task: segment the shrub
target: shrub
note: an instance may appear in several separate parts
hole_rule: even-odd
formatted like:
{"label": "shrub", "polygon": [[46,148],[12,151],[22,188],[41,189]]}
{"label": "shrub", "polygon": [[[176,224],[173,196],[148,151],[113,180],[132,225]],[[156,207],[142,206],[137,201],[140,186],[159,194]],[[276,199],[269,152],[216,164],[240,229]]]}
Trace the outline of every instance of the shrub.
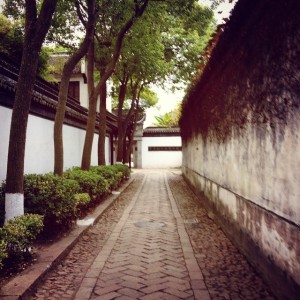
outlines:
{"label": "shrub", "polygon": [[88,207],[91,201],[91,199],[88,193],[79,193],[74,195],[75,197],[76,202],[76,206],[80,211],[80,209]]}
{"label": "shrub", "polygon": [[35,174],[25,175],[24,186],[25,210],[31,213],[37,213],[45,216],[45,227],[50,227],[54,224],[69,226],[76,217],[76,203],[75,194],[81,191],[79,185],[75,180],[68,179],[50,174],[39,175]]}
{"label": "shrub", "polygon": [[0,228],[0,238],[1,236],[0,245],[0,270],[3,266],[3,260],[9,255],[7,255],[5,242],[2,238],[2,228]]}
{"label": "shrub", "polygon": [[111,166],[116,172],[121,172],[123,176],[123,179],[128,179],[130,176],[131,171],[129,167],[127,165],[121,164],[116,164]]}
{"label": "shrub", "polygon": [[97,174],[93,172],[88,171],[84,171],[77,168],[74,168],[69,170],[64,173],[65,178],[67,178],[72,179],[77,181],[81,189],[80,193],[88,193],[90,197],[93,201],[98,200],[99,200],[105,195],[109,192],[109,186],[107,180],[100,175]]}
{"label": "shrub", "polygon": [[19,256],[28,251],[29,247],[33,240],[35,240],[38,235],[43,229],[43,216],[34,214],[24,214],[26,215],[19,216],[15,218],[8,221],[3,227],[1,231],[1,238],[4,242],[6,246],[6,250],[9,256]]}
{"label": "shrub", "polygon": [[106,179],[107,180],[111,190],[116,189],[120,184],[123,177],[123,176],[122,172],[116,171],[114,167],[113,169],[113,166],[92,166],[89,170],[100,175]]}

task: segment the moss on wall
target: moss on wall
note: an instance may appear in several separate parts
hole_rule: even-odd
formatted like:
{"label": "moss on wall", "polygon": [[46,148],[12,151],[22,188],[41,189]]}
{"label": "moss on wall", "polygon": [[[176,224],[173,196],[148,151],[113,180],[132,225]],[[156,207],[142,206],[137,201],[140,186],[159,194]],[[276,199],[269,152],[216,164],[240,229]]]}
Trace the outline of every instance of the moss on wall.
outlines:
{"label": "moss on wall", "polygon": [[299,109],[300,101],[300,2],[296,0],[275,1],[271,0],[240,0],[237,4],[223,34],[214,50],[201,78],[185,97],[182,116],[180,121],[181,133],[184,141],[199,133],[205,138],[211,131],[220,141],[225,140],[230,136],[232,129],[241,130],[249,123],[253,126],[269,126],[278,132],[288,121],[290,114]]}

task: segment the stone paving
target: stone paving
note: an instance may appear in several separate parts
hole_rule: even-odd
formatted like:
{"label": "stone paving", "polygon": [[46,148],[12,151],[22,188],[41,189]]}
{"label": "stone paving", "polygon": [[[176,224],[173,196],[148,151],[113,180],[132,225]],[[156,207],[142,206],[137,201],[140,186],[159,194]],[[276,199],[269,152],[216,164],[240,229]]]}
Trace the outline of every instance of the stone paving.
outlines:
{"label": "stone paving", "polygon": [[196,258],[203,274],[205,283],[212,299],[274,299],[274,297],[264,283],[261,278],[253,269],[244,257],[225,235],[219,226],[208,216],[207,212],[201,204],[201,199],[197,198],[178,174],[169,174],[168,180],[180,212],[184,220],[186,229],[191,241]]}
{"label": "stone paving", "polygon": [[179,299],[273,299],[261,280],[255,273],[244,258],[234,247],[215,223],[207,215],[199,201],[189,189],[179,174],[162,171],[151,170],[134,173],[135,180],[106,212],[96,225],[84,235],[66,258],[45,280],[33,294],[31,299]]}

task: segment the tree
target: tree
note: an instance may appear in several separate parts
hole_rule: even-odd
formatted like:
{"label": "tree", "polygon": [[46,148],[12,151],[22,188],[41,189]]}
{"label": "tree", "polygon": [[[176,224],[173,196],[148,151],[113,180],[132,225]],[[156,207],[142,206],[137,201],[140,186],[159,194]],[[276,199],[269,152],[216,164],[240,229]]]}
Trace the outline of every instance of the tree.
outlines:
{"label": "tree", "polygon": [[[0,42],[1,40],[0,48],[0,52],[16,63],[17,65],[21,65],[23,46],[24,36],[24,32],[23,25],[21,20],[12,20],[8,19],[4,14],[0,14]],[[39,54],[38,69],[38,73],[41,77],[45,77],[48,64],[49,53],[47,48],[42,48]]]}
{"label": "tree", "polygon": [[[129,122],[136,119],[135,115],[141,106],[139,102],[141,94],[146,88],[149,97],[150,93],[147,87],[150,83],[163,82],[168,72],[168,65],[164,59],[164,49],[161,38],[161,31],[159,30],[162,20],[158,21],[157,14],[155,18],[157,7],[154,7],[152,14],[149,6],[149,9],[142,19],[141,19],[133,26],[132,30],[125,41],[122,50],[121,56],[114,75],[115,81],[115,87],[118,91],[118,134],[117,157],[117,161],[122,162],[126,162],[127,158],[126,151],[126,138]],[[125,99],[131,99],[130,109],[124,110]]]}
{"label": "tree", "polygon": [[22,58],[16,91],[12,114],[9,143],[7,166],[5,206],[6,215],[5,217],[6,221],[14,217],[24,213],[24,199],[23,186],[24,164],[26,133],[29,110],[32,96],[35,79],[37,71],[38,61],[39,54],[44,40],[50,26],[52,17],[56,8],[57,0],[44,0],[39,9],[35,0],[25,0],[25,32]]}
{"label": "tree", "polygon": [[165,59],[171,64],[169,80],[173,83],[174,86],[178,84],[183,85],[187,85],[193,78],[197,76],[199,68],[199,56],[204,50],[211,36],[216,29],[216,25],[213,18],[213,12],[209,9],[198,4],[195,2],[191,9],[185,14],[181,13],[179,16],[168,15],[165,23],[168,27],[162,32],[165,48]]}
{"label": "tree", "polygon": [[54,127],[54,174],[62,176],[63,172],[63,136],[62,132],[64,119],[67,100],[69,83],[72,72],[76,65],[80,60],[87,52],[93,38],[95,22],[95,0],[86,0],[86,9],[83,4],[78,1],[75,2],[78,17],[82,22],[84,26],[86,31],[85,36],[79,47],[70,55],[68,59],[64,65],[61,80],[58,97],[58,105],[55,118]]}
{"label": "tree", "polygon": [[173,127],[178,127],[179,125],[179,121],[181,114],[181,104],[178,104],[176,108],[171,111],[164,114],[163,115],[155,116],[156,121],[157,122],[153,124],[154,126]]}
{"label": "tree", "polygon": [[1,14],[0,15],[0,38],[1,42],[0,47],[0,52],[5,54],[15,61],[19,64],[20,64],[22,56],[22,51],[24,34],[21,29],[20,24],[21,26],[20,22],[14,22],[10,21],[7,17]]}
{"label": "tree", "polygon": [[123,152],[123,163],[129,163],[129,166],[131,166],[131,162],[130,158],[132,151],[134,139],[134,135],[138,121],[142,119],[145,113],[145,110],[148,108],[156,105],[158,101],[157,95],[147,87],[141,85],[136,92],[133,92],[132,104],[132,108],[127,117],[126,129],[127,131],[128,141],[126,144],[126,138],[124,139]]}
{"label": "tree", "polygon": [[[98,96],[103,88],[105,88],[106,83],[114,71],[115,67],[120,55],[124,38],[129,29],[130,29],[136,20],[142,16],[148,4],[148,0],[134,1],[124,1],[126,0],[118,2],[104,1],[102,3],[103,8],[98,10],[104,14],[98,18],[99,21],[96,27],[97,43],[98,49],[101,53],[99,63],[96,65],[102,65],[99,69],[100,77],[98,84],[90,89],[92,89],[89,98],[89,111],[86,136],[84,146],[81,168],[86,169],[90,168],[92,146],[96,121],[95,120],[95,109]],[[100,112],[99,137],[100,139],[98,163],[101,164],[105,164],[105,135],[106,113],[106,97],[104,97],[106,93],[102,92],[100,107]],[[127,15],[125,12],[129,9],[131,12],[130,18],[125,19]],[[93,78],[87,78],[94,83],[94,73],[87,74]],[[93,56],[93,62],[97,61],[95,58],[95,50],[92,54],[90,51],[90,56]],[[87,62],[92,64],[92,60]]]}
{"label": "tree", "polygon": [[132,106],[136,107],[135,101],[138,93],[138,89],[142,89],[151,84],[160,83],[162,86],[166,79],[170,80],[174,85],[179,82],[187,84],[198,70],[199,58],[200,52],[204,49],[213,27],[211,11],[200,6],[196,3],[190,2],[186,9],[176,10],[177,3],[173,2],[170,7],[168,2],[162,2],[149,5],[147,12],[142,19],[137,22],[124,42],[121,57],[116,69],[115,76],[118,80],[116,87],[119,91],[118,116],[118,132],[117,161],[126,162],[128,155],[125,155],[126,135],[128,130],[129,120],[136,120],[130,114],[137,111],[137,108],[128,110],[125,117],[123,108],[125,97],[132,97]]}

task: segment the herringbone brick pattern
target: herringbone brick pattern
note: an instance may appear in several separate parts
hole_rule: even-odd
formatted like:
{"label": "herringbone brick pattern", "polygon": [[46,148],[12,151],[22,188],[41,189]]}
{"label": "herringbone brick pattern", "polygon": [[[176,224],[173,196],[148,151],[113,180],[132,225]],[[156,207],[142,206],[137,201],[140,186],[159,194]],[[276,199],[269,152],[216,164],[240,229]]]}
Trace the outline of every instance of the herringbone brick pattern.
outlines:
{"label": "herringbone brick pattern", "polygon": [[162,178],[164,174],[160,172],[150,172],[146,175],[143,183],[112,233],[109,239],[98,255],[88,271],[76,295],[76,299],[204,299],[210,299],[199,268],[184,228],[183,223],[177,209],[166,180]]}

